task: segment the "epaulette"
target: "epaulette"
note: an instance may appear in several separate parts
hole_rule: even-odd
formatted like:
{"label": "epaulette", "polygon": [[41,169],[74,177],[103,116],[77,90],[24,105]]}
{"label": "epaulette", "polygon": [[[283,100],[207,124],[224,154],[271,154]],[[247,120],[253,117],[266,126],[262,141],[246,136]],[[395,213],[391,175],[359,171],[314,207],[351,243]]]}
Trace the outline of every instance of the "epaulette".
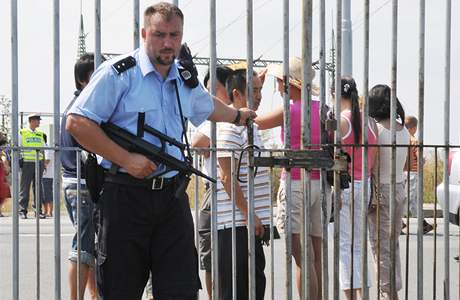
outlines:
{"label": "epaulette", "polygon": [[136,61],[134,57],[130,56],[128,56],[118,61],[112,65],[112,66],[118,75],[131,68],[135,66],[136,65]]}

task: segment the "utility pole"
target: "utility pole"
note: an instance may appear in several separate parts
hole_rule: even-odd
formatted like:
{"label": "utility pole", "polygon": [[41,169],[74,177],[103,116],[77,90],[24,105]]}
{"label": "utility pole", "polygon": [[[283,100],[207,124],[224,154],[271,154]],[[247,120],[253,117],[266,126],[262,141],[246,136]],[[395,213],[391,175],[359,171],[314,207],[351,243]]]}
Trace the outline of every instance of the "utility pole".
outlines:
{"label": "utility pole", "polygon": [[341,65],[342,71],[342,75],[352,75],[353,58],[352,43],[352,32],[351,9],[351,0],[343,0],[342,5],[342,10],[343,14],[342,19],[342,61]]}

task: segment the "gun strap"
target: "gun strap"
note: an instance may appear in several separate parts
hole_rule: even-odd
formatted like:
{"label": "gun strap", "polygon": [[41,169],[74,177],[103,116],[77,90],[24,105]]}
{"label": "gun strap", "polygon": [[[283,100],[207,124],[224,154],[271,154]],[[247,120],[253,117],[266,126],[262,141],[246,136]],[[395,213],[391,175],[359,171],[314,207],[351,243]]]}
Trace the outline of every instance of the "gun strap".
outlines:
{"label": "gun strap", "polygon": [[192,163],[192,158],[189,144],[187,135],[186,126],[187,119],[185,118],[184,118],[181,104],[179,92],[177,84],[177,80],[173,80],[176,94],[176,97],[179,109],[181,120],[182,127],[183,131],[182,134],[185,141],[187,153],[187,157],[183,154],[185,159],[190,163]]}

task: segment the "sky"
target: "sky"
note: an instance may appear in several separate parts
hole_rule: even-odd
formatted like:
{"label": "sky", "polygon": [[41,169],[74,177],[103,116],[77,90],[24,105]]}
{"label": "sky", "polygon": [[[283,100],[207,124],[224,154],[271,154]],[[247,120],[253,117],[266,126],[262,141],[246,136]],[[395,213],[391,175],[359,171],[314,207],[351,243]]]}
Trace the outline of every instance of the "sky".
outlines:
{"label": "sky", "polygon": [[[19,86],[19,111],[53,112],[53,0],[18,0]],[[425,76],[425,144],[443,143],[445,78],[445,1],[426,1],[426,53]],[[398,58],[398,96],[408,114],[418,114],[418,42],[419,22],[418,18],[419,0],[399,1]],[[391,66],[391,0],[372,0],[371,5],[370,52],[370,65],[369,86],[381,83],[390,84]],[[62,112],[72,98],[74,89],[73,68],[77,54],[77,47],[80,13],[80,0],[75,0],[60,1],[60,103]],[[246,58],[246,0],[217,0],[217,56],[228,58]],[[282,35],[282,0],[253,0],[254,14],[254,57],[281,60],[283,52]],[[108,53],[123,53],[133,50],[133,0],[111,0],[102,2],[102,51]],[[209,56],[209,0],[179,0],[179,5],[185,14],[184,35],[183,41],[188,43],[193,54],[200,56]],[[452,1],[451,74],[451,122],[450,137],[452,143],[460,144],[460,135],[458,123],[460,111],[460,89],[460,5],[459,1]],[[11,98],[11,31],[10,0],[0,0],[0,56],[2,60],[0,71],[0,94]],[[360,91],[363,80],[363,0],[353,0],[351,11],[353,27],[353,75]],[[290,5],[290,56],[301,56],[301,0],[291,0]],[[82,0],[82,8],[87,36],[87,51],[94,51],[94,0]],[[264,85],[262,105],[259,114],[268,111],[282,104],[272,79],[268,79]],[[313,2],[313,59],[317,60],[319,56],[319,0]],[[327,50],[331,47],[330,34],[334,25],[336,0],[326,0],[327,24]],[[145,7],[158,1],[141,1],[141,16]],[[201,68],[200,73],[204,74],[205,70]]]}

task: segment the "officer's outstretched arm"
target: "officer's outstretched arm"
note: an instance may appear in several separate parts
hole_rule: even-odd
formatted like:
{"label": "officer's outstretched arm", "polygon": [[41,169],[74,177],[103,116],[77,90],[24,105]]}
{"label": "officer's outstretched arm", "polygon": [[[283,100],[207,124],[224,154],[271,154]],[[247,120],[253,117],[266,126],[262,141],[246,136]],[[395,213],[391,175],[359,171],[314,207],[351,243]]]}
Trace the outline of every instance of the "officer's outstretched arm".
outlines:
{"label": "officer's outstretched arm", "polygon": [[[240,126],[246,125],[247,119],[253,119],[257,116],[255,112],[247,108],[243,108],[239,109],[241,117],[237,118],[238,110],[232,107],[225,104],[217,99],[213,97],[214,105],[214,110],[208,118],[208,120],[216,122],[223,122],[234,123],[237,125],[242,125]],[[235,120],[239,121],[235,123]]]}
{"label": "officer's outstretched arm", "polygon": [[97,123],[85,117],[74,114],[70,114],[67,119],[66,130],[86,149],[97,154],[127,170],[128,173],[137,178],[145,178],[155,171],[156,165],[151,161],[141,154],[129,152],[121,147],[109,138],[98,125]]}

